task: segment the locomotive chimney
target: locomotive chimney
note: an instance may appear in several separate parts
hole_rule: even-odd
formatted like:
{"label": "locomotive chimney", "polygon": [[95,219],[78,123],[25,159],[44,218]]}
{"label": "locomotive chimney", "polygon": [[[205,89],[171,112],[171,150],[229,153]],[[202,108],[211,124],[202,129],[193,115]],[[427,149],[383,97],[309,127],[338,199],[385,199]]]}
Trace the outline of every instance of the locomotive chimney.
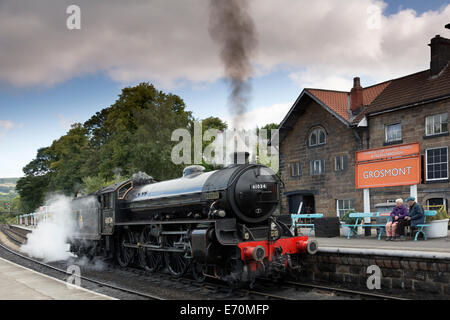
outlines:
{"label": "locomotive chimney", "polygon": [[248,164],[249,162],[249,152],[245,151],[246,152],[235,152],[231,154],[232,165],[233,164]]}

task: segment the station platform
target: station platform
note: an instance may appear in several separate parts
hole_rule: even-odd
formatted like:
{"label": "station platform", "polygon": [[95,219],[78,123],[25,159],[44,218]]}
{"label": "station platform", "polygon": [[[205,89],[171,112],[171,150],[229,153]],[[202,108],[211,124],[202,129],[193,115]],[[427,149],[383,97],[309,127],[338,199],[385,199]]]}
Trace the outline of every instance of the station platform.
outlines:
{"label": "station platform", "polygon": [[402,241],[385,241],[384,237],[379,241],[374,231],[371,236],[359,235],[359,237],[353,237],[349,239],[343,236],[330,238],[314,237],[314,230],[309,237],[318,241],[319,248],[319,252],[333,252],[348,253],[371,254],[397,256],[415,258],[427,258],[450,259],[450,237],[437,238],[431,239],[414,241],[412,237],[407,237]]}
{"label": "station platform", "polygon": [[114,300],[114,298],[71,285],[67,286],[66,282],[50,277],[27,268],[23,267],[4,259],[0,258],[0,300]]}

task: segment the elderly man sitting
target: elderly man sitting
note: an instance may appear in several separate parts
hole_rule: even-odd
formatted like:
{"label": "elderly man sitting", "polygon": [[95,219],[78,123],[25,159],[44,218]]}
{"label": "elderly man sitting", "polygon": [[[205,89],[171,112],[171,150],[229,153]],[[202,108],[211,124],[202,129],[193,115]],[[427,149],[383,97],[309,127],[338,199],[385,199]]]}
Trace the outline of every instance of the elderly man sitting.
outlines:
{"label": "elderly man sitting", "polygon": [[407,216],[403,219],[399,221],[398,227],[397,229],[400,236],[400,240],[404,240],[404,230],[405,226],[411,226],[412,229],[415,229],[418,224],[423,224],[425,215],[424,214],[424,209],[419,203],[415,202],[415,198],[413,197],[407,197],[406,201],[409,207],[409,211]]}
{"label": "elderly man sitting", "polygon": [[403,204],[403,200],[400,198],[396,200],[396,205],[392,211],[390,215],[391,217],[391,221],[389,221],[386,225],[386,235],[387,233],[386,241],[395,240],[397,236],[396,231],[399,221],[403,220],[408,214],[408,210],[407,209]]}

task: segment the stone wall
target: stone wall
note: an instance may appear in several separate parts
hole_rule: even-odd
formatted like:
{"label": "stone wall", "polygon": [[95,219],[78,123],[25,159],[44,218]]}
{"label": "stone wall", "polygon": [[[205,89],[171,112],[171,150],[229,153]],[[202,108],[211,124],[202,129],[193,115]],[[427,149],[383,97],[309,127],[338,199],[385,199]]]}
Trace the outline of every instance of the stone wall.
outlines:
{"label": "stone wall", "polygon": [[[418,201],[424,204],[427,199],[435,197],[440,198],[447,197],[450,203],[450,194],[449,181],[447,180],[441,182],[431,181],[425,181],[425,150],[431,148],[450,146],[450,138],[449,134],[431,137],[426,137],[425,132],[425,118],[428,116],[447,112],[450,116],[450,99],[437,102],[378,115],[369,118],[369,135],[370,139],[369,148],[378,148],[385,147],[385,125],[400,123],[402,124],[402,141],[396,144],[420,143],[421,154],[422,158],[423,178],[422,184],[418,184]],[[391,187],[370,189],[371,201],[371,207],[380,202],[386,202],[387,199],[393,200],[399,197],[405,198],[409,196],[410,191],[408,186],[404,187]]]}
{"label": "stone wall", "polygon": [[308,255],[303,262],[303,269],[300,273],[300,280],[307,281],[311,281],[331,285],[338,285],[356,290],[367,290],[367,279],[371,274],[367,274],[367,268],[372,265],[380,267],[382,275],[381,280],[381,289],[374,289],[369,291],[375,293],[397,295],[404,297],[417,298],[446,299],[450,299],[450,260],[426,259],[350,254],[338,254],[318,252],[316,255]]}
{"label": "stone wall", "polygon": [[[355,190],[355,152],[358,142],[352,130],[315,102],[314,102],[307,106],[304,112],[284,140],[280,144],[280,166],[281,176],[285,184],[284,193],[294,192],[298,190],[305,191],[314,191],[315,206],[316,212],[323,213],[327,216],[336,216],[336,199],[354,199],[357,210],[363,210],[362,197],[362,190]],[[307,140],[312,129],[321,126],[326,132],[326,145],[310,147]],[[310,175],[310,160],[325,160],[325,173],[321,175]],[[345,171],[335,171],[334,157],[346,154],[348,162],[348,166]],[[302,167],[302,175],[298,177],[291,177],[291,162],[300,162]],[[282,213],[288,213],[288,196],[282,196]]]}

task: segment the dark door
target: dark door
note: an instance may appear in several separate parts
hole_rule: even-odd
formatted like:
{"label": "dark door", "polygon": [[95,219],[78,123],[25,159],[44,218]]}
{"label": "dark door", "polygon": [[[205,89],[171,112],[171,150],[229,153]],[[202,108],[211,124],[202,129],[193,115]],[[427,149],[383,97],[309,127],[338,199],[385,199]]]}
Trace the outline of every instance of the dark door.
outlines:
{"label": "dark door", "polygon": [[290,214],[297,214],[300,204],[302,204],[302,206],[300,214],[306,214],[315,213],[315,205],[314,196],[311,194],[294,194],[296,195],[291,195],[288,197],[289,211]]}
{"label": "dark door", "polygon": [[315,209],[315,205],[314,196],[312,195],[304,195],[303,198],[304,203],[303,204],[302,213],[310,214],[316,212]]}

